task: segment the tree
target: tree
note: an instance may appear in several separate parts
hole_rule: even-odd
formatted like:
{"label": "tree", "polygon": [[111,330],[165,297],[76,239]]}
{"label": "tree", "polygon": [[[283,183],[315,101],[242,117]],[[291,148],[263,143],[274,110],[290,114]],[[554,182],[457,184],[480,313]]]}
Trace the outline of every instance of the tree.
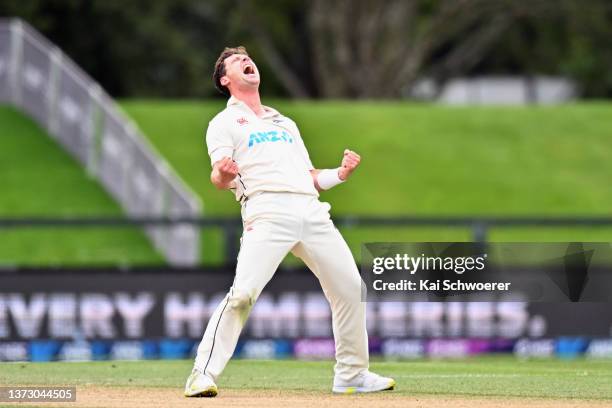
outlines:
{"label": "tree", "polygon": [[213,64],[224,46],[245,45],[257,62],[264,79],[263,90],[268,95],[339,98],[394,98],[400,96],[420,78],[429,77],[441,83],[454,76],[499,73],[518,75],[551,74],[569,76],[579,83],[587,96],[612,96],[612,2],[607,0],[400,0],[134,0],[3,0],[0,4],[0,16],[21,16],[45,34],[115,96],[143,96],[204,97],[216,95],[211,79]]}
{"label": "tree", "polygon": [[199,31],[197,36],[192,35],[193,24],[202,24],[215,19],[214,10],[207,14],[208,9],[191,0],[161,1],[135,0],[131,1],[27,0],[7,0],[0,4],[0,15],[21,17],[48,37],[115,96],[194,96],[214,93],[210,75],[203,75],[214,62],[216,51],[203,45],[216,36],[211,29]]}
{"label": "tree", "polygon": [[327,97],[388,98],[397,96],[429,68],[438,78],[468,68],[476,63],[512,21],[512,13],[507,12],[513,1],[467,0],[412,1],[400,0],[315,0],[302,3],[293,2],[290,6],[304,8],[307,24],[303,51],[295,48],[294,52],[307,52],[309,56],[310,73],[315,79],[316,87],[310,87],[300,81],[300,76],[294,74],[289,63],[284,62],[282,56],[288,52],[275,44],[258,14],[269,14],[270,2],[243,0],[241,4],[244,15],[248,16],[250,31],[268,60],[273,60],[276,75],[292,96],[317,95]]}
{"label": "tree", "polygon": [[457,75],[468,74],[503,60],[492,72],[508,72],[515,68],[518,74],[548,73],[569,75],[593,88],[595,83],[605,83],[609,93],[612,88],[610,47],[605,46],[612,38],[610,3],[605,0],[593,0],[587,3],[577,0],[321,0],[304,1],[279,0],[273,1],[239,0],[235,9],[245,24],[242,33],[248,33],[285,90],[293,97],[316,96],[338,98],[395,98],[422,76],[429,76],[440,82]]}

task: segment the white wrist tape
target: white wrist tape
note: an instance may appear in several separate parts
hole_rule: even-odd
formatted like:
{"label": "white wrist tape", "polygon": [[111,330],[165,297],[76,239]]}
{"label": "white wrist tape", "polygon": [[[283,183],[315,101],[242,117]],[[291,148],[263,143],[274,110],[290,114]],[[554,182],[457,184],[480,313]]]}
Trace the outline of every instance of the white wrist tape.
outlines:
{"label": "white wrist tape", "polygon": [[339,168],[334,169],[324,169],[320,171],[317,177],[317,182],[319,186],[322,190],[327,190],[345,181],[340,179],[338,174]]}

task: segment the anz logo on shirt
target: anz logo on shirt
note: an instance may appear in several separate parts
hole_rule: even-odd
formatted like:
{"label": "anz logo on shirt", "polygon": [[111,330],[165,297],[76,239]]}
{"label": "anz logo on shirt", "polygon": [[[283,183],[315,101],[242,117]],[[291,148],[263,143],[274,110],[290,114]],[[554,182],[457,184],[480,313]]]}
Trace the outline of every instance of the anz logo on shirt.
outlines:
{"label": "anz logo on shirt", "polygon": [[293,143],[293,138],[285,131],[280,132],[278,131],[269,131],[267,132],[257,132],[249,134],[249,139],[248,148],[251,148],[253,145],[262,143],[271,142],[280,142]]}

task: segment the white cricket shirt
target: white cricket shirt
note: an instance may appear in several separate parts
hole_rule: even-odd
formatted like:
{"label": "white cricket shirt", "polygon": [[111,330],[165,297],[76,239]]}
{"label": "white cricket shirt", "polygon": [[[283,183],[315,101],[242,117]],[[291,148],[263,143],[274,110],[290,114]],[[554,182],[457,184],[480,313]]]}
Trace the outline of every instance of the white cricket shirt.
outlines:
{"label": "white cricket shirt", "polygon": [[260,118],[243,102],[232,96],[227,103],[227,107],[210,121],[206,135],[206,142],[212,165],[227,155],[237,163],[239,174],[235,181],[236,185],[235,194],[238,202],[260,192],[291,192],[318,196],[310,171],[314,168],[312,164],[295,122],[269,107],[264,106],[266,113]]}

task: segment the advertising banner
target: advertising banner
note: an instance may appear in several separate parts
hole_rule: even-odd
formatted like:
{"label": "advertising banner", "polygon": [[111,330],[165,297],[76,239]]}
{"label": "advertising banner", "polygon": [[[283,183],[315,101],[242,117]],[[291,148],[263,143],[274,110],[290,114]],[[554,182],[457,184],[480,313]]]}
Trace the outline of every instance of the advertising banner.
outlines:
{"label": "advertising banner", "polygon": [[[131,271],[116,269],[69,270],[65,269],[24,271],[0,274],[0,341],[15,341],[41,339],[74,340],[200,339],[209,318],[232,284],[234,270],[221,268],[189,269],[161,268],[143,268]],[[488,339],[547,338],[563,336],[610,337],[612,327],[612,310],[607,303],[580,302],[554,303],[513,301],[433,302],[372,302],[367,303],[369,333],[371,337],[427,339],[434,338],[477,338]],[[330,309],[315,277],[306,270],[279,270],[254,306],[243,334],[244,339],[289,338],[328,338],[332,337]]]}

